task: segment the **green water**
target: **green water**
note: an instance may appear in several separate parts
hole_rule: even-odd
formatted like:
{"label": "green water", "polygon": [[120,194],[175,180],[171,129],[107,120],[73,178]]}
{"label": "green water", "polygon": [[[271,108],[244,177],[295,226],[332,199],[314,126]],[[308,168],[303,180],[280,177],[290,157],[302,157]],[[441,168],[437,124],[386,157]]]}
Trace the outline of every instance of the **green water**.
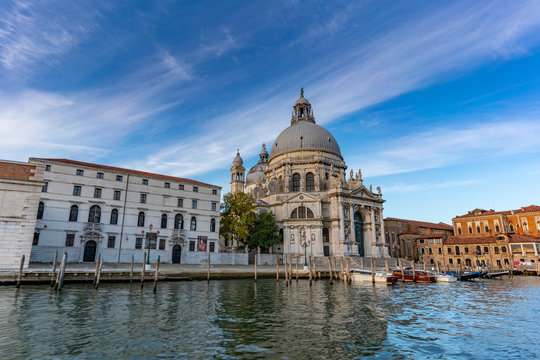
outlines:
{"label": "green water", "polygon": [[139,284],[102,284],[97,291],[90,286],[66,284],[60,295],[43,286],[0,287],[0,359],[237,359],[278,359],[423,358],[440,359],[463,358],[480,359],[534,358],[540,354],[538,335],[540,316],[540,278],[530,277],[509,279],[449,284],[399,284],[395,286],[337,283],[332,286],[326,281],[316,281],[311,288],[306,280],[295,281],[288,287],[281,281],[261,279],[256,283],[249,280],[236,280],[160,283],[157,294],[148,286],[141,290]]}

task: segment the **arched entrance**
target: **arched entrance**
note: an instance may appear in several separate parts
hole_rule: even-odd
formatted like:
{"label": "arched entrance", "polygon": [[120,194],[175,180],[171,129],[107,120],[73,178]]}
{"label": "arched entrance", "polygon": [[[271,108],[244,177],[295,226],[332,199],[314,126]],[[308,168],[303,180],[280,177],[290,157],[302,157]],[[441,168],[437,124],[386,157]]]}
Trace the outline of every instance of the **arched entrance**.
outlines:
{"label": "arched entrance", "polygon": [[172,263],[174,263],[179,264],[181,261],[181,246],[177,244],[173,246],[172,253]]}
{"label": "arched entrance", "polygon": [[354,223],[355,239],[358,244],[358,252],[359,256],[364,256],[364,251],[363,230],[363,223],[361,214],[359,212],[355,212],[354,217]]}
{"label": "arched entrance", "polygon": [[95,241],[91,240],[90,240],[86,242],[84,250],[83,261],[86,262],[93,262],[95,261],[95,257],[97,245]]}

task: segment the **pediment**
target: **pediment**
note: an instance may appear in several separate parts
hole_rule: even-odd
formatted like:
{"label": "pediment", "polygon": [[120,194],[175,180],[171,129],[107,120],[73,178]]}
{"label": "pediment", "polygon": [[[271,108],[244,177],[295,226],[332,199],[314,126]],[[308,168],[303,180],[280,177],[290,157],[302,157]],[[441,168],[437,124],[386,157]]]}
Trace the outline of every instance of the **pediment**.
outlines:
{"label": "pediment", "polygon": [[359,197],[362,198],[366,198],[376,200],[378,200],[378,196],[376,196],[369,191],[365,186],[361,186],[361,187],[355,189],[351,191],[351,196]]}
{"label": "pediment", "polygon": [[294,202],[298,203],[315,202],[319,202],[320,200],[319,198],[308,193],[301,192],[290,198],[285,201],[288,203],[294,203]]}

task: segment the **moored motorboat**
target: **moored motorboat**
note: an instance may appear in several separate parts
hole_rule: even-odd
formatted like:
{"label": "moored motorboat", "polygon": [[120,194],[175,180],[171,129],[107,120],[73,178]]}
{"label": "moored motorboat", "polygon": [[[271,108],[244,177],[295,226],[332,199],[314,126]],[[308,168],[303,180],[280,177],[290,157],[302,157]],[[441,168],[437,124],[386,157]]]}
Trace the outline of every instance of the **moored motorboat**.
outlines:
{"label": "moored motorboat", "polygon": [[415,270],[413,274],[413,269],[409,269],[401,270],[397,269],[393,271],[393,275],[397,277],[399,281],[411,282],[415,281],[416,282],[436,282],[436,277],[427,272],[420,270]]}
{"label": "moored motorboat", "polygon": [[447,282],[445,283],[453,282],[457,282],[458,278],[457,277],[453,275],[443,274],[440,274],[436,275],[436,281],[439,282]]}
{"label": "moored motorboat", "polygon": [[351,280],[357,282],[373,282],[373,280],[378,283],[383,283],[392,284],[394,283],[399,279],[391,274],[388,274],[379,272],[375,272],[373,277],[370,270],[357,269],[351,269]]}

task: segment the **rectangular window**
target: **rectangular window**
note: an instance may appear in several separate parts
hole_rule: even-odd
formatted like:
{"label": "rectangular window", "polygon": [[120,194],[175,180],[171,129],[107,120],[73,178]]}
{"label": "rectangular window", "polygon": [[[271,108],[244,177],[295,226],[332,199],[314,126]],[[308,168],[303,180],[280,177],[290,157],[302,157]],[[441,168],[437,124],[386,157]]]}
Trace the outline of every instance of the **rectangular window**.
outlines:
{"label": "rectangular window", "polygon": [[40,233],[38,232],[34,232],[34,235],[32,245],[38,245],[39,239],[39,237]]}
{"label": "rectangular window", "polygon": [[450,248],[448,248],[448,254],[451,254],[452,253],[452,249]]}
{"label": "rectangular window", "polygon": [[481,232],[480,228],[481,230],[480,226],[478,226],[476,227],[477,233],[480,233]]}
{"label": "rectangular window", "polygon": [[147,198],[147,194],[140,194],[140,203],[146,203]]}
{"label": "rectangular window", "polygon": [[116,181],[118,181],[122,182],[123,180],[123,176],[121,175],[116,175]]}
{"label": "rectangular window", "polygon": [[115,190],[113,196],[113,200],[120,200],[121,196],[121,191],[117,190]]}
{"label": "rectangular window", "polygon": [[51,165],[46,165],[45,167],[45,171],[50,171],[51,169]]}
{"label": "rectangular window", "polygon": [[499,225],[497,225],[496,224],[495,229],[498,234],[500,232],[500,228]]}
{"label": "rectangular window", "polygon": [[192,200],[192,209],[196,209],[197,207],[197,200]]}
{"label": "rectangular window", "polygon": [[191,240],[189,243],[189,251],[193,251],[191,252],[195,251],[195,241]]}
{"label": "rectangular window", "polygon": [[101,198],[102,190],[101,188],[95,188],[94,193],[94,198]]}
{"label": "rectangular window", "polygon": [[170,188],[170,183],[169,182],[165,182],[164,187],[166,188]]}
{"label": "rectangular window", "polygon": [[84,170],[80,169],[77,169],[76,171],[76,175],[79,176],[83,176],[84,174]]}
{"label": "rectangular window", "polygon": [[142,238],[138,237],[136,238],[135,249],[142,249]]}
{"label": "rectangular window", "polygon": [[489,227],[487,226],[485,226],[485,232],[488,233],[489,233]]}
{"label": "rectangular window", "polygon": [[97,172],[97,173],[96,177],[100,179],[103,179],[104,177],[104,173],[100,172]]}
{"label": "rectangular window", "polygon": [[432,248],[429,248],[429,254],[432,254],[433,253]]}
{"label": "rectangular window", "polygon": [[66,241],[65,246],[68,247],[73,247],[74,243],[75,234],[67,234],[66,237]]}
{"label": "rectangular window", "polygon": [[472,229],[470,226],[468,229],[469,234],[472,234]]}
{"label": "rectangular window", "polygon": [[193,186],[193,192],[198,192],[198,187],[197,186]]}
{"label": "rectangular window", "polygon": [[148,185],[148,179],[142,179],[142,185]]}
{"label": "rectangular window", "polygon": [[212,195],[217,195],[217,190],[215,189],[212,190]]}
{"label": "rectangular window", "polygon": [[442,248],[438,248],[438,253],[441,254],[442,254]]}
{"label": "rectangular window", "polygon": [[211,206],[212,211],[216,211],[217,206],[216,203],[212,203]]}
{"label": "rectangular window", "polygon": [[211,252],[215,252],[215,242],[210,242],[209,247],[209,251]]}
{"label": "rectangular window", "polygon": [[184,185],[183,184],[179,184],[178,187],[179,190],[184,190]]}
{"label": "rectangular window", "polygon": [[461,228],[458,228],[458,234],[462,234],[462,232]]}
{"label": "rectangular window", "polygon": [[114,248],[115,246],[115,241],[116,237],[114,236],[109,236],[108,238],[108,242],[107,247],[110,248]]}
{"label": "rectangular window", "polygon": [[495,254],[499,254],[499,249],[496,245],[496,247],[494,247],[494,252]]}
{"label": "rectangular window", "polygon": [[484,247],[484,253],[489,253],[489,248],[488,247]]}
{"label": "rectangular window", "polygon": [[165,250],[165,243],[166,243],[165,239],[160,239],[159,242],[159,249],[161,250]]}
{"label": "rectangular window", "polygon": [[183,200],[182,198],[178,198],[177,201],[177,207],[183,207]]}
{"label": "rectangular window", "polygon": [[75,185],[73,191],[73,195],[76,196],[80,196],[81,194],[81,186],[77,185]]}
{"label": "rectangular window", "polygon": [[42,192],[47,192],[48,188],[48,182],[45,182],[42,188]]}
{"label": "rectangular window", "polygon": [[467,255],[469,253],[469,249],[470,248],[466,247],[465,246],[464,251]]}

